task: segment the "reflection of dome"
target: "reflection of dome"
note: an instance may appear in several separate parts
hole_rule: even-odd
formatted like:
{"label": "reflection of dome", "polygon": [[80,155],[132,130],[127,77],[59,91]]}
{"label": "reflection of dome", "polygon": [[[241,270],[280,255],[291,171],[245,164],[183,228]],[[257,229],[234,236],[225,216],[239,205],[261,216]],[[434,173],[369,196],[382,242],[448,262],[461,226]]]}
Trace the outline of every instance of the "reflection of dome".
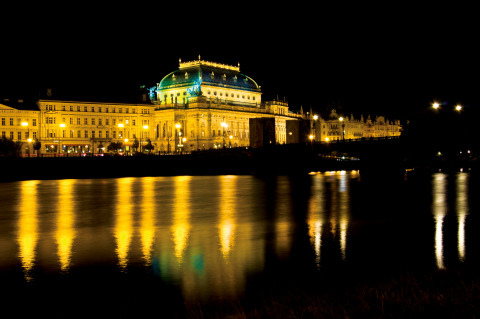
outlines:
{"label": "reflection of dome", "polygon": [[181,63],[179,70],[172,72],[163,78],[159,85],[158,89],[166,89],[178,87],[191,86],[193,85],[201,79],[202,81],[202,86],[206,85],[210,86],[228,88],[238,89],[242,90],[260,92],[260,88],[254,80],[247,76],[240,73],[238,67],[231,66],[227,65],[199,60]]}

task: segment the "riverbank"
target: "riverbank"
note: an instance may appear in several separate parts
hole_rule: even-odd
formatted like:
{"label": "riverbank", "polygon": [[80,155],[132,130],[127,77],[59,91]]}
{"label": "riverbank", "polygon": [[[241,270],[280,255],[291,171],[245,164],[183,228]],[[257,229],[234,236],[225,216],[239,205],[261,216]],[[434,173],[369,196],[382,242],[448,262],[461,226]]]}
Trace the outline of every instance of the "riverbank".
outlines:
{"label": "riverbank", "polygon": [[405,273],[371,283],[361,283],[355,286],[339,287],[334,288],[327,292],[324,286],[317,289],[302,289],[260,297],[256,302],[243,302],[239,301],[231,304],[225,308],[204,307],[200,304],[186,304],[187,318],[321,318],[477,318],[480,314],[480,275],[476,272],[457,269],[448,271],[442,270],[425,274]]}
{"label": "riverbank", "polygon": [[186,175],[235,175],[258,174],[306,174],[312,171],[341,170],[359,169],[359,161],[322,157],[305,153],[270,152],[237,150],[222,150],[214,152],[202,152],[180,155],[117,156],[73,157],[6,158],[0,158],[0,167],[3,168],[0,181],[39,179],[97,178]]}

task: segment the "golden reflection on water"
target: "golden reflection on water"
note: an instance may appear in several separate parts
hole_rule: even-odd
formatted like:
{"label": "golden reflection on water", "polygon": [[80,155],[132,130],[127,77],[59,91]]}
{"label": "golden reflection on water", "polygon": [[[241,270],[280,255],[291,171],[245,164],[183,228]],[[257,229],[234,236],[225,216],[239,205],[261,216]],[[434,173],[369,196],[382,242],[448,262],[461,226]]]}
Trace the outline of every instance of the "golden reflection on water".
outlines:
{"label": "golden reflection on water", "polygon": [[117,180],[117,195],[115,211],[115,220],[114,235],[116,242],[116,252],[118,259],[118,266],[125,272],[128,262],[128,258],[129,250],[133,234],[133,217],[132,189],[132,184],[135,178],[122,178]]}
{"label": "golden reflection on water", "polygon": [[237,176],[221,176],[220,179],[221,183],[220,188],[220,213],[218,229],[219,228],[220,249],[224,258],[227,263],[229,262],[229,255],[235,244],[235,232],[236,228],[235,211],[235,206],[236,202],[235,193]]}
{"label": "golden reflection on water", "polygon": [[140,227],[139,229],[141,241],[143,257],[145,261],[145,266],[150,266],[152,262],[152,248],[155,237],[155,214],[156,210],[155,191],[155,179],[151,177],[146,177],[142,179],[142,187],[141,208],[141,214]]}
{"label": "golden reflection on water", "polygon": [[315,252],[315,262],[318,268],[320,266],[321,253],[322,237],[321,239],[323,225],[325,221],[324,210],[325,204],[324,183],[324,179],[323,175],[319,174],[313,177],[312,189],[312,193],[309,204],[308,213],[308,223],[310,240]]}
{"label": "golden reflection on water", "polygon": [[55,237],[57,245],[57,252],[62,272],[68,272],[71,263],[72,249],[75,237],[75,214],[73,205],[74,201],[73,187],[75,184],[76,180],[60,180],[58,183],[58,202],[56,206],[58,210],[57,212]]}
{"label": "golden reflection on water", "polygon": [[[330,228],[330,235],[338,240],[341,256],[344,261],[346,258],[347,246],[348,228],[350,217],[350,201],[349,186],[351,178],[358,178],[358,172],[334,171],[328,171],[323,174],[317,174],[313,176],[312,191],[309,203],[308,212],[308,221],[310,241],[315,251],[315,260],[317,267],[320,267],[322,239],[322,233]],[[327,199],[327,185],[328,184],[329,195]],[[327,202],[331,203],[327,210]]]}
{"label": "golden reflection on water", "polygon": [[38,181],[22,181],[20,187],[21,192],[19,198],[18,207],[19,215],[18,219],[17,238],[19,249],[18,255],[20,259],[24,273],[24,277],[29,282],[32,278],[31,271],[35,263],[36,249],[39,235],[38,226],[37,188]]}
{"label": "golden reflection on water", "polygon": [[175,256],[180,265],[183,261],[183,256],[188,243],[191,228],[190,219],[191,212],[190,201],[190,184],[191,176],[178,176],[174,178],[173,215],[173,224],[171,229],[174,246]]}
{"label": "golden reflection on water", "polygon": [[291,203],[291,193],[290,182],[287,177],[278,177],[276,181],[276,196],[275,215],[275,248],[277,256],[281,258],[288,258],[291,246],[291,233],[292,223],[291,216],[292,212]]}
{"label": "golden reflection on water", "polygon": [[434,176],[432,183],[433,183],[433,203],[432,208],[434,216],[435,222],[435,255],[437,267],[440,269],[444,269],[445,267],[444,263],[443,246],[443,224],[446,213],[446,187],[447,183],[446,179],[446,175],[442,173],[435,173]]}
{"label": "golden reflection on water", "polygon": [[469,208],[468,207],[468,189],[467,185],[468,181],[468,174],[463,172],[457,174],[456,183],[456,204],[458,224],[458,252],[459,260],[464,262],[466,249],[465,244],[465,226]]}

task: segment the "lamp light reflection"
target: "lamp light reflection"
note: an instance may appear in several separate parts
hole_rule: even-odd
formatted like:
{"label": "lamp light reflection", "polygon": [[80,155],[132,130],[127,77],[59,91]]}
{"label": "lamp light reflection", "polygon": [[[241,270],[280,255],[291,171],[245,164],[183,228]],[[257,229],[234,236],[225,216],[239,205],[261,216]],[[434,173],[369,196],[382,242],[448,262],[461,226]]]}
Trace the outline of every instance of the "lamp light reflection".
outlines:
{"label": "lamp light reflection", "polygon": [[68,272],[71,263],[72,249],[75,237],[74,219],[75,219],[73,208],[73,191],[74,180],[59,180],[58,191],[58,203],[57,222],[56,220],[57,228],[55,234],[58,250],[57,254],[58,254],[61,270],[63,272]]}
{"label": "lamp light reflection", "polygon": [[320,267],[321,256],[322,234],[322,230],[324,222],[324,180],[322,175],[318,173],[313,179],[312,191],[312,195],[309,202],[308,215],[308,220],[309,234],[310,240],[315,252],[315,263],[319,269]]}
{"label": "lamp light reflection", "polygon": [[143,257],[145,261],[145,266],[150,266],[152,262],[152,248],[155,237],[155,213],[156,209],[155,202],[155,195],[154,186],[155,180],[151,177],[145,177],[141,180],[143,181],[142,186],[142,204],[141,211],[140,230],[140,234],[142,249]]}
{"label": "lamp light reflection", "polygon": [[116,220],[114,232],[114,237],[115,237],[117,246],[116,251],[118,258],[118,264],[123,272],[125,271],[128,263],[128,254],[133,232],[132,202],[131,193],[131,189],[133,178],[122,178],[118,180],[118,189],[117,194],[118,197],[116,201],[117,205],[116,210]]}
{"label": "lamp light reflection", "polygon": [[444,263],[443,246],[443,224],[446,213],[446,175],[442,173],[435,173],[434,176],[432,183],[433,183],[433,203],[432,208],[434,216],[435,222],[435,254],[437,267],[440,269],[444,269],[445,267]]}
{"label": "lamp light reflection", "polygon": [[34,265],[35,261],[36,248],[38,240],[38,234],[37,197],[37,187],[38,181],[33,180],[31,181],[27,181],[21,182],[20,188],[21,190],[21,194],[19,200],[19,207],[18,209],[19,213],[17,237],[18,247],[19,245],[19,251],[18,255],[20,259],[26,281],[32,280],[31,271]]}
{"label": "lamp light reflection", "polygon": [[467,185],[468,181],[468,173],[458,173],[457,177],[456,194],[456,202],[458,225],[458,255],[460,261],[464,261],[466,249],[465,244],[465,230],[466,218],[468,214],[468,189]]}
{"label": "lamp light reflection", "polygon": [[173,199],[174,206],[172,232],[172,238],[174,245],[175,256],[179,264],[182,264],[184,252],[187,246],[191,228],[190,219],[190,191],[189,189],[191,176],[175,176],[174,193],[174,201]]}
{"label": "lamp light reflection", "polygon": [[220,199],[220,219],[218,227],[219,229],[220,249],[225,260],[227,263],[229,260],[229,255],[235,243],[235,231],[236,227],[235,214],[235,207],[236,199],[234,194],[237,176],[221,176]]}

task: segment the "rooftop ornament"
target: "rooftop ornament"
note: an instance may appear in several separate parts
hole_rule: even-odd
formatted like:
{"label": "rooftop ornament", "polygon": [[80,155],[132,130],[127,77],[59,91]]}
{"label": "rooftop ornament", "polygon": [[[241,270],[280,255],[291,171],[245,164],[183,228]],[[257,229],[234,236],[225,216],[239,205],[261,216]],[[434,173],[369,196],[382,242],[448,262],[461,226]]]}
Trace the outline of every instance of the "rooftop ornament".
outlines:
{"label": "rooftop ornament", "polygon": [[191,67],[204,65],[205,66],[209,66],[217,68],[231,70],[239,72],[240,70],[240,63],[238,63],[238,66],[234,66],[213,62],[212,62],[201,60],[201,58],[199,55],[199,59],[194,61],[182,62],[180,58],[179,61],[179,69],[191,68]]}

